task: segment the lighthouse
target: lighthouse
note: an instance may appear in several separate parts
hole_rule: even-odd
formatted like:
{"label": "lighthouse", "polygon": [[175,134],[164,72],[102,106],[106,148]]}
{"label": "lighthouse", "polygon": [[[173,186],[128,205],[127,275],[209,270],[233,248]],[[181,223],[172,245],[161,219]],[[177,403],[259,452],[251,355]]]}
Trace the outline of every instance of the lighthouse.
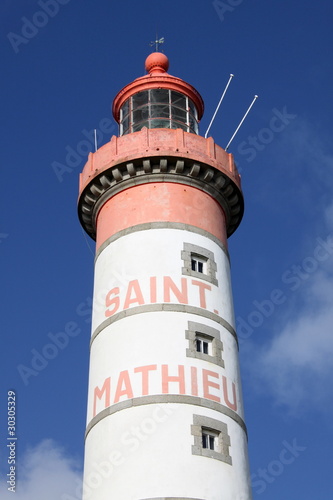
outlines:
{"label": "lighthouse", "polygon": [[147,73],[122,88],[113,100],[113,115],[119,126],[119,135],[90,155],[80,177],[78,211],[82,227],[96,242],[93,304],[83,488],[83,500],[251,500],[247,444],[247,432],[244,417],[230,274],[230,262],[227,239],[237,228],[243,216],[243,198],[239,175],[232,155],[216,144],[212,138],[199,135],[198,124],[204,112],[204,101],[193,86],[168,72],[169,60],[163,53],[156,52],[149,55],[145,63]]}

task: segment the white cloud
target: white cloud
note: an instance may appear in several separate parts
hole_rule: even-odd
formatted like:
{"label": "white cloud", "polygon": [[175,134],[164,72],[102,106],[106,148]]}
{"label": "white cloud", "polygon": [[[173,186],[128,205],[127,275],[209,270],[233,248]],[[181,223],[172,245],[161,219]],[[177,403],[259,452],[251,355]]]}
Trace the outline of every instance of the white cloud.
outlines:
{"label": "white cloud", "polygon": [[[277,404],[283,405],[294,413],[309,405],[316,405],[317,409],[328,409],[331,405],[331,387],[333,380],[333,255],[328,260],[323,262],[316,272],[309,276],[308,280],[293,295],[289,296],[289,304],[284,311],[279,310],[281,316],[272,318],[276,326],[280,320],[282,327],[268,343],[261,347],[251,345],[247,347],[252,360],[251,371],[257,387],[273,396]],[[283,313],[288,315],[283,319]]]}
{"label": "white cloud", "polygon": [[[80,468],[80,464],[66,455],[65,451],[52,440],[43,440],[39,445],[27,451],[19,461],[17,467],[16,493],[14,495],[16,500],[63,500],[68,494],[68,498],[79,499],[78,493],[80,485],[82,481],[82,474]],[[0,481],[1,500],[13,500],[13,493],[7,490],[8,484],[4,481]]]}
{"label": "white cloud", "polygon": [[[244,348],[252,362],[248,367],[257,388],[272,395],[277,404],[281,404],[292,412],[296,412],[309,405],[317,408],[333,410],[331,399],[331,387],[333,381],[333,257],[330,253],[327,260],[318,262],[318,269],[306,279],[296,291],[291,292],[284,308],[277,309],[272,322],[271,339],[262,346],[255,345],[249,342]],[[307,120],[299,116],[280,138],[274,146],[286,157],[280,168],[291,171],[285,193],[289,208],[293,203],[305,213],[306,226],[301,223],[295,231],[306,228],[306,233],[299,233],[299,239],[303,241],[303,256],[300,261],[313,255],[315,235],[326,234],[330,241],[333,228],[333,207],[332,200],[333,178],[333,159],[330,142],[325,140]]]}

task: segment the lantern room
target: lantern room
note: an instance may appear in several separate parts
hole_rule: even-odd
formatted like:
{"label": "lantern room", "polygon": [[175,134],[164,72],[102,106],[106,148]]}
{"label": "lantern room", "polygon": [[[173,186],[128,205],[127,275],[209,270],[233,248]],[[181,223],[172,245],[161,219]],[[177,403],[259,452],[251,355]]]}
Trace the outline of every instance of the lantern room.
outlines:
{"label": "lantern room", "polygon": [[163,53],[156,52],[147,57],[145,64],[148,75],[138,78],[121,90],[114,99],[113,108],[113,114],[119,125],[119,132],[120,136],[140,131],[144,127],[151,129],[155,128],[180,129],[193,134],[199,134],[198,125],[203,113],[203,101],[199,93],[189,84],[181,79],[168,74],[169,60]]}

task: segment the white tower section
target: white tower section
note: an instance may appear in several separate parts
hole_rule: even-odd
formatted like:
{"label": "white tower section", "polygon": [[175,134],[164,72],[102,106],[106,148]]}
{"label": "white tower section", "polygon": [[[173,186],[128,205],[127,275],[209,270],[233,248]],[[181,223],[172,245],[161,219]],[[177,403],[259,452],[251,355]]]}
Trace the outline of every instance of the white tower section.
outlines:
{"label": "white tower section", "polygon": [[84,228],[97,241],[88,400],[83,500],[251,500],[247,448],[247,438],[240,383],[237,336],[235,330],[227,238],[237,227],[244,211],[239,177],[231,155],[215,144],[212,138],[205,139],[197,135],[197,122],[204,110],[200,95],[189,84],[168,74],[165,55],[154,53],[145,62],[150,75],[136,80],[117,95],[114,104],[114,115],[120,123],[121,134],[90,156],[80,179],[79,215]]}

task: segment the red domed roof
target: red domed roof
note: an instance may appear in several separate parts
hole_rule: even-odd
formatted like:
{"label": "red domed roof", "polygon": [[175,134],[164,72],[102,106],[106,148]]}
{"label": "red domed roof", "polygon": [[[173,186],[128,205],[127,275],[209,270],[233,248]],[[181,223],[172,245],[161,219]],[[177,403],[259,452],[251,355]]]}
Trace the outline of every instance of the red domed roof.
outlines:
{"label": "red domed roof", "polygon": [[149,55],[146,59],[145,64],[146,71],[151,74],[162,73],[167,72],[167,71],[169,67],[169,61],[167,57],[165,54],[158,52],[154,52]]}

